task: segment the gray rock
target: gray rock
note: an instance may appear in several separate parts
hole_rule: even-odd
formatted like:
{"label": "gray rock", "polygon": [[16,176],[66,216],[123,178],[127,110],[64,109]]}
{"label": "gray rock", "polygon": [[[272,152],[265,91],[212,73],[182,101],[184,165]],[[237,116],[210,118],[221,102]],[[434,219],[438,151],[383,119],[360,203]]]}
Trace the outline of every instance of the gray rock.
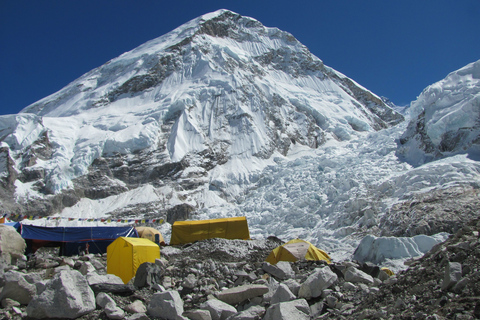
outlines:
{"label": "gray rock", "polygon": [[249,284],[251,285],[246,285],[235,287],[222,291],[218,293],[217,298],[222,301],[231,305],[235,305],[249,299],[259,296],[261,296],[269,291],[269,287],[265,285],[253,284]]}
{"label": "gray rock", "polygon": [[369,286],[374,284],[374,282],[373,277],[362,271],[354,267],[348,267],[345,273],[345,281],[346,281],[354,283],[363,283],[369,285]]}
{"label": "gray rock", "polygon": [[335,296],[331,295],[328,295],[325,299],[326,302],[329,308],[335,308],[337,304],[338,300]]}
{"label": "gray rock", "polygon": [[26,245],[25,241],[19,233],[13,227],[0,224],[0,261],[3,261],[7,264],[16,264],[17,260],[25,258],[24,256]]}
{"label": "gray rock", "polygon": [[13,270],[5,273],[4,276],[4,284],[2,292],[0,294],[0,301],[6,298],[9,298],[18,302],[23,305],[25,305],[29,303],[35,295],[37,291],[36,285],[29,283],[25,277],[25,274]]}
{"label": "gray rock", "polygon": [[444,277],[441,287],[442,290],[448,290],[457,284],[457,282],[461,280],[462,276],[462,266],[460,263],[456,262],[448,262],[448,264],[446,265]]}
{"label": "gray rock", "polygon": [[162,274],[162,269],[154,263],[146,262],[140,265],[137,270],[135,276],[133,285],[138,288],[147,287],[145,286],[151,287],[156,284],[161,282]]}
{"label": "gray rock", "polygon": [[322,312],[324,307],[324,303],[322,302],[318,302],[316,303],[311,305],[310,308],[310,313],[313,319],[321,315]]}
{"label": "gray rock", "polygon": [[182,284],[183,287],[186,288],[192,289],[196,286],[197,280],[196,276],[193,274],[188,274],[188,275],[184,280]]}
{"label": "gray rock", "polygon": [[288,287],[288,286],[283,283],[281,283],[273,295],[270,303],[273,304],[281,302],[285,302],[295,300],[296,296],[292,293]]}
{"label": "gray rock", "polygon": [[308,299],[318,297],[321,295],[323,290],[326,289],[336,282],[338,279],[337,275],[327,266],[322,268],[316,268],[314,272],[309,276],[301,286],[298,295],[299,298],[303,298]]}
{"label": "gray rock", "polygon": [[9,309],[13,307],[19,307],[21,304],[19,302],[9,298],[4,298],[6,299],[1,300],[1,304],[2,308],[7,309]]}
{"label": "gray rock", "polygon": [[208,300],[200,305],[201,308],[209,311],[211,316],[212,320],[224,320],[228,318],[228,317],[237,313],[237,310],[232,306],[224,302],[214,298]]}
{"label": "gray rock", "polygon": [[292,279],[288,279],[284,281],[283,284],[287,285],[291,292],[296,296],[298,296],[298,293],[300,289],[301,285],[296,280]]}
{"label": "gray rock", "polygon": [[103,292],[102,292],[98,294],[95,299],[96,300],[96,304],[102,308],[106,308],[105,307],[108,303],[112,303],[115,304],[115,301],[107,294]]}
{"label": "gray rock", "polygon": [[273,265],[267,262],[263,262],[262,269],[266,272],[282,280],[292,278],[294,278],[295,274],[292,268],[290,263],[285,261],[281,261],[274,265]]}
{"label": "gray rock", "polygon": [[356,287],[353,283],[349,282],[344,282],[343,287],[344,290],[349,291],[353,291],[357,289],[357,285]]}
{"label": "gray rock", "polygon": [[90,286],[96,295],[100,292],[107,292],[122,295],[129,295],[135,293],[135,288],[130,284],[125,285],[122,281],[122,284],[97,283]]}
{"label": "gray rock", "polygon": [[243,311],[233,315],[227,318],[226,320],[254,320],[261,319],[265,312],[266,311],[264,307],[258,306],[253,306]]}
{"label": "gray rock", "polygon": [[63,265],[67,265],[72,268],[74,267],[75,263],[75,262],[72,258],[68,257],[63,257],[60,263],[61,267]]}
{"label": "gray rock", "polygon": [[287,302],[283,302],[271,305],[267,310],[263,319],[264,320],[293,320],[291,319],[300,320],[304,319],[306,320],[310,320],[310,307],[305,299],[298,299],[291,301]]}
{"label": "gray rock", "polygon": [[49,280],[43,280],[36,282],[35,285],[37,291],[37,295],[42,293],[44,289],[45,289],[47,284]]}
{"label": "gray rock", "polygon": [[80,272],[85,276],[90,273],[96,271],[96,269],[91,262],[87,261],[83,261],[79,269]]}
{"label": "gray rock", "polygon": [[155,264],[162,268],[166,268],[168,264],[168,259],[167,261],[164,257],[160,257],[160,259],[156,259],[155,262]]}
{"label": "gray rock", "polygon": [[390,276],[384,271],[382,270],[380,270],[378,275],[378,279],[382,281],[384,281],[388,280]]}
{"label": "gray rock", "polygon": [[129,304],[125,307],[125,311],[129,312],[130,313],[146,313],[147,311],[147,309],[143,302],[140,300],[135,300],[135,301]]}
{"label": "gray rock", "polygon": [[125,316],[125,312],[114,303],[116,302],[108,302],[104,309],[106,316],[110,319],[123,319]]}
{"label": "gray rock", "polygon": [[95,272],[94,272],[87,274],[86,278],[90,286],[97,284],[116,284],[123,285],[123,280],[119,277],[115,275],[112,274],[100,275]]}
{"label": "gray rock", "polygon": [[92,259],[90,262],[95,268],[97,271],[104,271],[106,268],[106,266],[101,262],[97,259]]}
{"label": "gray rock", "polygon": [[173,279],[169,276],[165,276],[164,275],[163,280],[161,284],[165,289],[169,289],[173,287],[174,286]]}
{"label": "gray rock", "polygon": [[212,318],[209,311],[205,310],[197,309],[193,310],[190,310],[183,313],[183,316],[187,317],[188,319],[195,320],[212,320]]}
{"label": "gray rock", "polygon": [[93,292],[88,285],[86,278],[79,272],[75,270],[63,270],[52,278],[47,284],[44,290],[41,294],[34,297],[28,305],[26,310],[29,317],[36,318],[62,318],[73,319],[81,316],[95,310],[95,297]]}
{"label": "gray rock", "polygon": [[468,284],[469,284],[470,280],[471,279],[465,278],[463,278],[455,284],[452,289],[452,291],[457,293],[461,293]]}
{"label": "gray rock", "polygon": [[166,292],[157,293],[153,294],[149,303],[147,307],[147,313],[152,316],[170,320],[175,320],[177,317],[182,315],[184,311],[184,305],[182,299],[177,291],[164,291]]}
{"label": "gray rock", "polygon": [[279,282],[272,277],[269,277],[267,281],[267,285],[270,291],[263,295],[263,297],[266,302],[270,302],[271,299],[273,295],[277,289],[279,285]]}
{"label": "gray rock", "polygon": [[144,313],[137,313],[125,318],[125,320],[150,320],[150,317],[148,316]]}

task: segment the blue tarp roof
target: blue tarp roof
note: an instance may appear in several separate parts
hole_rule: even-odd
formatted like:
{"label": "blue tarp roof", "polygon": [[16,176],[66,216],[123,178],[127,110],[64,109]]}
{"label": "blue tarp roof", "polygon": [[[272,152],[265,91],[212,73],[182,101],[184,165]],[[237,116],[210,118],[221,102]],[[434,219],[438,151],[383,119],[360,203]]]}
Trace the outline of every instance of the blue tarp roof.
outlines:
{"label": "blue tarp roof", "polygon": [[25,239],[40,240],[62,242],[78,242],[92,240],[101,240],[116,239],[119,237],[136,237],[138,236],[134,228],[130,226],[124,227],[101,227],[97,226],[87,227],[45,227],[28,225],[22,224],[21,229],[21,236]]}

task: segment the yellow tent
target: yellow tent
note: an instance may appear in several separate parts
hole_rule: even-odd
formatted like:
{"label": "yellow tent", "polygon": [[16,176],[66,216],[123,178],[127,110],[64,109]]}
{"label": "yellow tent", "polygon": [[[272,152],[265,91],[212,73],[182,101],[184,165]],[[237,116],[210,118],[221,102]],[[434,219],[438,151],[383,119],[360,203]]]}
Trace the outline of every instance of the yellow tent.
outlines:
{"label": "yellow tent", "polygon": [[148,239],[142,238],[119,237],[107,247],[107,273],[119,276],[126,285],[135,275],[138,268],[142,263],[147,262],[154,263],[156,259],[160,259],[160,250],[158,245]]}
{"label": "yellow tent", "polygon": [[228,218],[206,220],[184,221],[177,221],[173,223],[170,245],[189,243],[199,240],[214,238],[237,239],[242,239],[246,240],[250,239],[250,236],[246,217],[234,217]]}
{"label": "yellow tent", "polygon": [[388,268],[386,267],[382,267],[381,270],[385,272],[387,275],[392,276],[394,275],[394,272]]}
{"label": "yellow tent", "polygon": [[328,254],[324,251],[316,247],[307,241],[299,239],[294,239],[272,250],[266,260],[268,262],[271,264],[275,264],[280,261],[287,261],[294,262],[300,260],[324,260],[328,262],[326,263],[331,263],[331,259]]}
{"label": "yellow tent", "polygon": [[166,245],[163,237],[160,232],[160,231],[151,227],[136,227],[136,229],[140,238],[145,238],[150,240],[153,242],[157,243],[155,240],[155,236],[158,235],[158,244]]}
{"label": "yellow tent", "polygon": [[0,218],[0,223],[5,223],[5,217],[1,217],[3,218]]}

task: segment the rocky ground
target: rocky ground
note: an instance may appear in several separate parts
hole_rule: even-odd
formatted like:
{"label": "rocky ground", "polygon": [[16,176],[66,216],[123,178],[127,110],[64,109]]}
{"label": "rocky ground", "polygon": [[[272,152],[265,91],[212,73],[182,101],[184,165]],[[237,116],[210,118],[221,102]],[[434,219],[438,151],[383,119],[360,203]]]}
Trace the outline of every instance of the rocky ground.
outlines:
{"label": "rocky ground", "polygon": [[[264,262],[269,252],[282,242],[276,239],[242,241],[238,240],[211,239],[183,246],[167,246],[161,248],[161,258],[154,263],[142,265],[134,279],[126,286],[114,281],[106,275],[106,256],[58,257],[50,248],[37,252],[36,259],[15,265],[4,265],[0,274],[1,300],[0,319],[60,318],[101,319],[284,319],[480,319],[480,219],[476,217],[445,242],[437,245],[423,257],[408,262],[408,269],[390,277],[377,266],[349,261],[328,263],[321,261],[284,262],[273,266]],[[81,301],[81,306],[73,307],[75,300]],[[71,295],[73,299],[64,298]]]}

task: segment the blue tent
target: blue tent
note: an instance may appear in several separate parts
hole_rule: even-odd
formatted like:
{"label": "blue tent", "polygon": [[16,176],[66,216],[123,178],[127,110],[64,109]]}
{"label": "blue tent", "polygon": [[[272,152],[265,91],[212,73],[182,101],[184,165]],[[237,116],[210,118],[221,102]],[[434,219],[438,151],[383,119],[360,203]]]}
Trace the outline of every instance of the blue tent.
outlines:
{"label": "blue tent", "polygon": [[119,237],[139,237],[134,227],[129,226],[125,227],[107,227],[103,226],[79,227],[45,227],[21,224],[20,231],[21,236],[26,240],[27,248],[26,253],[33,253],[39,248],[45,246],[56,247],[60,247],[59,255],[69,256],[79,254],[83,252],[88,248],[88,253],[106,253],[106,249],[110,243]]}

